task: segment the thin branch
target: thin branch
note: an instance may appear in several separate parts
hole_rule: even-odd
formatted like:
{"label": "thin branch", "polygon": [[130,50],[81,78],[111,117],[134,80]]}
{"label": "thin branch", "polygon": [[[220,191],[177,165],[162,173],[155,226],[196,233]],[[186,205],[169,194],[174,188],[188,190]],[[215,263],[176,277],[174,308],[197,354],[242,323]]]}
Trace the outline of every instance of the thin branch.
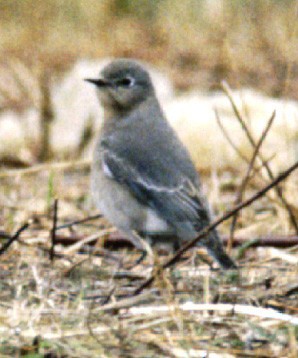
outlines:
{"label": "thin branch", "polygon": [[[218,111],[215,107],[214,109],[216,120],[224,136],[236,153],[243,161],[249,165],[250,161],[239,149],[233,141],[228,132],[224,126],[221,119],[220,118]],[[265,164],[265,163],[269,163],[275,156],[275,154],[274,154],[269,157],[269,158],[265,160],[263,164],[260,165],[253,168],[253,174],[256,173],[264,180],[263,176],[259,174],[262,169],[264,168]]]}
{"label": "thin branch", "polygon": [[248,129],[248,128],[234,100],[231,92],[232,92],[227,82],[226,81],[222,81],[221,84],[221,86],[224,92],[227,96],[231,104],[231,105],[236,117],[238,120],[242,128],[246,134],[249,141],[254,148],[255,144],[255,141],[250,132]]}
{"label": "thin branch", "polygon": [[29,222],[27,222],[19,228],[15,234],[2,246],[0,250],[0,255],[1,255],[10,247],[12,243],[18,239],[21,233],[29,227],[31,223]]}
{"label": "thin branch", "polygon": [[[267,246],[284,248],[296,246],[298,245],[298,236],[296,235],[286,236],[288,235],[264,235],[260,236],[258,235],[254,235],[252,239],[252,237],[238,236],[234,237],[234,241],[233,244],[236,245],[242,245],[249,242],[249,240],[254,240],[251,243],[250,247],[265,247]],[[228,243],[230,237],[228,236],[223,235],[222,238],[223,243]]]}
{"label": "thin branch", "polygon": [[108,304],[115,292],[116,288],[116,286],[112,287],[108,295],[102,300],[101,305],[103,306]]}
{"label": "thin branch", "polygon": [[[253,239],[257,239],[253,246],[267,246],[284,247],[288,247],[298,245],[298,235],[254,235]],[[105,240],[105,244],[114,245],[116,249],[125,246],[129,247],[134,246],[128,239],[118,232],[113,235],[109,235]],[[76,243],[86,238],[86,235],[76,235],[66,236],[56,235],[56,245],[60,244],[65,247]],[[110,250],[105,249],[96,247],[93,253],[113,260],[117,260],[116,256],[113,256]],[[251,240],[251,237],[247,236],[236,235],[234,238],[234,245],[240,245]],[[222,235],[221,237],[224,244],[227,244],[229,239],[229,235]],[[97,241],[98,237],[97,235],[91,243],[89,240],[88,245],[93,245]],[[10,238],[10,235],[5,233],[2,237]],[[60,252],[61,255],[64,252],[62,248]],[[88,251],[93,249],[89,246]],[[129,276],[133,273],[129,272]]]}
{"label": "thin branch", "polygon": [[50,258],[51,262],[53,262],[55,255],[56,234],[56,230],[58,217],[58,199],[55,199],[54,203],[53,212],[53,226],[51,232],[51,241]]}
{"label": "thin branch", "polygon": [[[231,90],[227,82],[223,81],[222,86],[224,92],[227,96],[232,106],[234,113],[247,137],[252,147],[254,148],[256,147],[256,143],[250,131],[242,117],[242,116],[236,105],[231,93]],[[279,186],[275,186],[276,193],[280,199],[287,211],[291,222],[297,234],[298,234],[298,224],[296,220],[295,216],[290,205],[284,197],[282,191],[282,190]],[[258,157],[263,165],[265,169],[270,180],[274,180],[274,175],[269,165],[265,160],[260,151]]]}
{"label": "thin branch", "polygon": [[86,244],[105,237],[107,235],[115,231],[114,227],[110,229],[101,230],[95,234],[88,236],[82,240],[79,241],[71,245],[63,250],[63,253],[66,254],[77,252],[79,250]]}
{"label": "thin branch", "polygon": [[[178,308],[184,311],[198,312],[201,311],[215,311],[228,312],[233,315],[236,314],[240,314],[258,317],[261,318],[274,319],[290,323],[294,325],[298,325],[298,318],[294,316],[287,314],[281,313],[271,308],[266,308],[246,305],[236,304],[237,305],[231,304],[221,303],[219,304],[201,303],[185,302],[187,303],[180,304]],[[136,307],[129,308],[127,314],[126,312],[126,317],[132,315],[144,315],[157,314],[161,315],[169,313],[176,310],[178,305],[160,305],[158,306]]]}
{"label": "thin branch", "polygon": [[20,169],[4,170],[0,171],[0,178],[9,177],[15,177],[19,175],[33,174],[38,173],[45,170],[64,170],[76,168],[90,168],[90,163],[92,162],[88,159],[82,159],[84,160],[70,161],[66,162],[50,163],[41,164],[30,167],[31,168]]}
{"label": "thin branch", "polygon": [[70,222],[71,223],[62,224],[64,225],[57,226],[56,231],[66,228],[68,228],[78,224],[80,224],[93,220],[95,220],[102,217],[101,213],[96,215],[87,217],[83,219]]}
{"label": "thin branch", "polygon": [[41,102],[40,105],[40,123],[41,131],[40,142],[40,146],[38,155],[38,159],[41,161],[49,160],[52,156],[52,151],[50,137],[51,135],[52,125],[54,118],[54,112],[53,105],[51,97],[50,88],[50,78],[49,71],[44,71],[40,79]]}
{"label": "thin branch", "polygon": [[127,308],[135,307],[136,305],[144,303],[153,297],[154,297],[156,291],[155,290],[151,290],[135,297],[128,297],[112,303],[109,303],[103,306],[100,306],[94,309],[94,312],[103,311],[110,311],[122,309]]}
{"label": "thin branch", "polygon": [[[235,203],[236,205],[242,201],[242,192],[244,191],[245,187],[248,182],[250,178],[250,173],[253,172],[252,175],[259,172],[264,166],[263,164],[258,168],[254,168],[254,165],[259,149],[263,142],[270,128],[272,123],[275,116],[275,111],[269,120],[268,129],[265,129],[265,136],[263,131],[258,144],[256,146],[251,160],[248,159],[237,147],[228,133],[223,124],[221,120],[217,109],[214,108],[215,115],[217,123],[221,130],[224,136],[228,142],[238,155],[238,156],[248,164],[248,168],[247,173],[240,187]],[[233,245],[234,233],[238,216],[237,213],[233,218],[231,226],[230,235],[230,239],[228,242],[228,246],[227,250],[230,251]]]}
{"label": "thin branch", "polygon": [[228,133],[221,120],[217,108],[214,108],[215,116],[217,123],[221,130],[224,136],[230,145],[242,160],[249,164],[249,160],[239,149],[233,141]]}
{"label": "thin branch", "polygon": [[10,239],[11,237],[11,235],[10,234],[6,232],[1,230],[0,233],[0,239]]}
{"label": "thin branch", "polygon": [[[245,201],[235,207],[230,211],[229,211],[224,214],[219,218],[215,220],[209,225],[199,232],[198,236],[194,240],[190,241],[186,244],[179,250],[168,260],[162,265],[161,270],[163,270],[171,266],[178,261],[182,254],[194,246],[204,237],[211,231],[215,229],[218,225],[235,215],[238,212],[251,204],[277,185],[288,177],[292,172],[298,168],[298,161],[277,177],[271,182]],[[156,277],[152,276],[148,279],[134,291],[133,295],[136,295],[143,291],[145,288],[152,284]]]}
{"label": "thin branch", "polygon": [[[245,189],[249,181],[250,177],[250,175],[254,167],[255,162],[259,153],[259,151],[272,125],[275,118],[276,112],[274,111],[269,119],[269,120],[261,135],[259,140],[256,145],[252,157],[248,166],[246,174],[240,186],[237,194],[236,195],[235,205],[236,205],[242,202],[243,197]],[[233,217],[231,225],[230,234],[230,238],[228,244],[228,249],[227,247],[228,252],[232,249],[234,237],[234,234],[238,217],[239,216],[239,212],[233,216]]]}

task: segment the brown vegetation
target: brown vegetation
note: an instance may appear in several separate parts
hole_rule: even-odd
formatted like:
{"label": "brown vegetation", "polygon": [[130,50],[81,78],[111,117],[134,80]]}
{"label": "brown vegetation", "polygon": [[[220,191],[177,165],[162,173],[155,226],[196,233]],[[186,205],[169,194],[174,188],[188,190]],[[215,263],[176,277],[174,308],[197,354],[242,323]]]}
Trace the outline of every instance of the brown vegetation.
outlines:
{"label": "brown vegetation", "polygon": [[[236,271],[224,272],[209,269],[207,255],[200,251],[198,259],[190,249],[171,269],[160,269],[170,258],[159,255],[153,268],[146,261],[141,265],[131,268],[139,254],[123,238],[113,235],[114,231],[103,218],[85,222],[77,222],[95,213],[89,202],[89,162],[84,160],[66,163],[48,163],[19,170],[2,168],[0,174],[0,357],[204,357],[296,357],[298,350],[298,257],[296,225],[298,214],[298,171],[239,214],[231,229],[231,221],[224,221],[219,228],[240,268]],[[44,137],[53,118],[48,93],[50,79],[58,76],[78,58],[100,58],[110,56],[127,56],[139,58],[168,69],[177,88],[183,90],[191,88],[210,89],[219,88],[222,79],[228,80],[233,88],[252,86],[274,96],[298,99],[297,2],[293,0],[277,1],[207,1],[88,0],[84,1],[0,0],[0,108],[21,112],[32,106],[40,112],[44,121]],[[233,164],[219,172],[209,167],[202,177],[216,213],[226,212],[259,191],[278,176],[263,149],[274,118],[273,114],[258,137],[253,135],[230,95],[235,116],[250,144],[241,166]],[[37,159],[46,161],[51,155],[48,143],[44,140],[34,148]],[[132,295],[152,274],[154,279],[139,295]],[[235,138],[229,134],[227,146],[233,145]],[[274,247],[274,238],[279,240],[278,248]]]}

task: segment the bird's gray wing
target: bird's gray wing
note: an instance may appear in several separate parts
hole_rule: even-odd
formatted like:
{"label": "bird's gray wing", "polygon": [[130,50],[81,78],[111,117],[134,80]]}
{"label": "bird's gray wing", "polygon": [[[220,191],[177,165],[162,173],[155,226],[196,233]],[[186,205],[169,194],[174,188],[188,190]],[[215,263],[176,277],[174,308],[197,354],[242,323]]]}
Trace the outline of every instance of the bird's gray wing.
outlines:
{"label": "bird's gray wing", "polygon": [[[147,157],[146,163],[146,167],[138,162],[132,162],[126,157],[118,154],[107,148],[103,152],[103,164],[110,177],[126,186],[131,192],[137,200],[153,209],[165,220],[172,226],[178,226],[182,223],[191,224],[193,229],[198,230],[209,223],[209,215],[204,198],[201,195],[198,186],[188,176],[180,172],[178,168],[174,166],[172,170],[166,167],[162,167],[154,164],[154,158]],[[164,175],[160,174],[160,170],[165,171]]]}

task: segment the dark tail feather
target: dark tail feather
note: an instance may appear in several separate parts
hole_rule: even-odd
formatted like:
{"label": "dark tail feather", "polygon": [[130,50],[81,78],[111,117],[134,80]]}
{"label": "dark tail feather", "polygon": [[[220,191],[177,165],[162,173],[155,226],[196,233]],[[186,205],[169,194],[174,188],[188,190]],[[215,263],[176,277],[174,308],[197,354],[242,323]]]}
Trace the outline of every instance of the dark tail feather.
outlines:
{"label": "dark tail feather", "polygon": [[221,240],[217,232],[215,231],[214,231],[209,234],[208,238],[205,243],[204,241],[204,246],[206,247],[208,252],[218,263],[222,268],[227,269],[237,268],[237,266],[235,263],[224,250]]}

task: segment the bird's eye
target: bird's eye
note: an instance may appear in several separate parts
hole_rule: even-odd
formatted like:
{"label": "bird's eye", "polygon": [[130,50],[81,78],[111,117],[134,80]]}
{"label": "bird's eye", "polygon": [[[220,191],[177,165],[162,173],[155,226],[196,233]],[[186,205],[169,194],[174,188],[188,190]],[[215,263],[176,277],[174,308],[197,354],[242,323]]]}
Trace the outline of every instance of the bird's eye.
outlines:
{"label": "bird's eye", "polygon": [[133,86],[134,84],[134,79],[129,77],[124,77],[126,78],[123,78],[117,81],[116,84],[119,86],[128,88]]}

